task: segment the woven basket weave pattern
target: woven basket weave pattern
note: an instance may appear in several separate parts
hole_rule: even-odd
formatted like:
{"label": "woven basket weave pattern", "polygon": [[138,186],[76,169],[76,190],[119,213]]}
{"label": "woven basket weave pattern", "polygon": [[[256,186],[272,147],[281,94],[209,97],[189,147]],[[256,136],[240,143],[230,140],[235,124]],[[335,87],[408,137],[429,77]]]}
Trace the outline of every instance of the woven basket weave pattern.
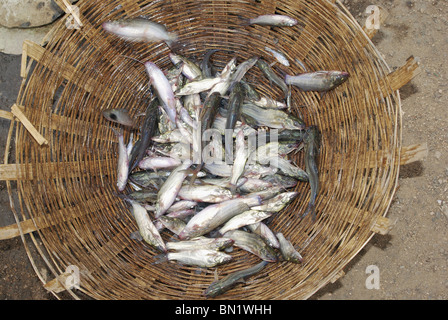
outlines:
{"label": "woven basket weave pattern", "polygon": [[[322,131],[322,143],[318,159],[321,189],[316,204],[318,218],[315,223],[308,219],[301,220],[297,217],[306,209],[310,194],[309,185],[301,182],[296,188],[300,193],[295,202],[275,217],[270,225],[273,230],[284,233],[297,247],[305,259],[304,264],[272,263],[244,285],[240,285],[220,297],[224,299],[306,299],[331,280],[357,254],[373,235],[372,228],[378,218],[386,213],[396,187],[398,174],[397,151],[400,147],[400,103],[398,93],[392,90],[387,77],[390,71],[375,48],[354,20],[340,4],[329,1],[179,1],[131,1],[81,1],[77,3],[83,24],[80,29],[68,29],[63,19],[49,34],[44,53],[38,61],[33,62],[17,99],[28,118],[49,142],[48,146],[38,146],[23,127],[18,127],[15,136],[16,164],[31,164],[23,179],[16,181],[22,214],[33,219],[45,248],[45,255],[58,273],[62,273],[68,265],[77,265],[81,272],[81,291],[94,298],[103,299],[198,299],[214,278],[213,270],[207,271],[171,263],[155,264],[157,252],[144,243],[131,240],[129,234],[138,229],[124,202],[115,195],[117,141],[109,123],[102,116],[101,110],[117,107],[127,108],[132,116],[144,112],[151,97],[147,75],[142,65],[123,56],[156,63],[162,70],[171,67],[166,44],[129,43],[103,31],[101,25],[104,21],[143,15],[166,25],[169,30],[177,33],[183,45],[182,54],[200,59],[208,49],[222,49],[213,55],[213,62],[219,69],[236,53],[240,62],[255,55],[274,61],[264,48],[269,46],[285,53],[292,67],[282,69],[293,75],[304,71],[296,60],[303,61],[309,70],[341,70],[350,72],[349,81],[324,96],[292,88],[293,113],[301,112],[306,123],[315,125]],[[291,15],[300,21],[298,25],[290,28],[255,26],[242,26],[242,18],[271,13]],[[233,262],[217,268],[219,276],[254,265],[260,260],[243,250],[235,250]],[[281,91],[265,79],[257,68],[252,68],[246,77],[273,98],[281,97]],[[299,152],[293,157],[299,167],[304,167],[303,154]],[[125,140],[131,132],[125,131]]]}

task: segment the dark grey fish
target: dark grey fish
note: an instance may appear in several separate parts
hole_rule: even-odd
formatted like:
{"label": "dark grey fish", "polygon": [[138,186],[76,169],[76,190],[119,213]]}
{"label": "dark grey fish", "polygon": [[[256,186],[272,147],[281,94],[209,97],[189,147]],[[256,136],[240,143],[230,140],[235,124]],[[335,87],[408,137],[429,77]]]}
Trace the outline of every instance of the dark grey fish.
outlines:
{"label": "dark grey fish", "polygon": [[209,298],[215,297],[229,290],[233,287],[240,282],[244,282],[244,279],[257,273],[261,271],[268,263],[267,261],[263,261],[252,267],[239,271],[230,274],[220,280],[214,282],[205,290],[204,295]]}

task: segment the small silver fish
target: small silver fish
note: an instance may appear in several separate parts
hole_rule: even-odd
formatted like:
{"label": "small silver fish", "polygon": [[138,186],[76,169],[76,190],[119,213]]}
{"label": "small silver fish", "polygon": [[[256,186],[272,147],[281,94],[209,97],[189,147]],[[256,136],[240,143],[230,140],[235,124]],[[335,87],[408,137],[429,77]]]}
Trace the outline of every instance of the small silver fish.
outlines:
{"label": "small silver fish", "polygon": [[178,96],[182,96],[194,94],[199,93],[210,90],[211,89],[216,85],[221,82],[223,82],[223,79],[219,77],[215,77],[213,78],[208,78],[197,80],[192,81],[187,83],[183,87],[178,89],[175,94]]}
{"label": "small silver fish", "polygon": [[175,260],[182,264],[189,265],[193,265],[201,267],[213,267],[227,262],[231,260],[232,256],[228,254],[219,251],[208,249],[200,249],[196,250],[184,250],[176,252],[167,252],[167,260]]}
{"label": "small silver fish", "polygon": [[151,170],[165,169],[169,169],[174,168],[180,165],[181,163],[180,159],[176,159],[169,157],[145,157],[138,163],[138,167],[144,170],[153,169]]}
{"label": "small silver fish", "polygon": [[222,250],[231,246],[235,242],[231,239],[222,237],[214,238],[198,237],[193,239],[173,242],[173,241],[165,243],[168,250],[175,250],[179,251],[184,250],[206,249],[215,250]]}
{"label": "small silver fish", "polygon": [[345,82],[349,77],[349,73],[340,71],[315,71],[317,72],[303,73],[295,76],[287,75],[285,77],[285,83],[289,85],[293,85],[299,88],[304,91],[312,91],[323,92],[331,90]]}
{"label": "small silver fish", "polygon": [[166,215],[162,215],[156,220],[159,221],[166,228],[172,232],[177,235],[183,230],[186,224],[184,221],[178,218],[165,216]]}
{"label": "small silver fish", "polygon": [[290,65],[289,61],[284,54],[281,53],[277,51],[266,46],[265,49],[265,51],[269,52],[275,59],[283,65],[289,67]]}
{"label": "small silver fish", "polygon": [[224,226],[219,229],[219,234],[224,234],[228,231],[233,230],[255,223],[259,222],[269,217],[274,213],[270,212],[261,211],[253,210],[248,210],[232,218],[225,223]]}
{"label": "small silver fish", "polygon": [[232,194],[235,194],[236,190],[236,186],[239,179],[244,171],[246,162],[248,157],[248,153],[246,149],[245,142],[244,134],[241,129],[236,136],[235,149],[235,157],[234,162],[232,168],[232,174],[230,179],[230,183],[231,189]]}
{"label": "small silver fish", "polygon": [[292,115],[281,110],[273,109],[266,109],[255,105],[251,103],[244,103],[241,108],[241,113],[247,116],[254,120],[256,125],[261,126],[267,126],[271,128],[278,129],[303,130],[305,127],[305,123],[298,118]]}
{"label": "small silver fish", "polygon": [[183,211],[181,210],[186,210],[194,208],[197,204],[197,202],[195,201],[185,200],[181,200],[174,203],[170,207],[167,211],[167,213],[174,212]]}
{"label": "small silver fish", "polygon": [[274,197],[263,202],[260,206],[256,206],[252,207],[253,210],[257,210],[273,212],[278,212],[281,210],[295,198],[298,194],[298,192],[292,192],[294,191],[290,192],[285,192],[281,193]]}
{"label": "small silver fish", "polygon": [[165,41],[169,43],[177,40],[177,34],[170,32],[168,32],[165,26],[142,17],[136,18],[103,22],[102,26],[105,31],[112,33],[128,41],[143,41],[150,42]]}
{"label": "small silver fish", "polygon": [[223,187],[218,186],[214,185],[187,185],[182,186],[178,193],[178,197],[185,200],[190,200],[199,202],[218,203],[224,201],[229,200],[233,198],[231,191]]}
{"label": "small silver fish", "polygon": [[146,242],[157,249],[163,252],[167,251],[165,244],[154,224],[151,220],[146,209],[142,205],[136,201],[132,200],[126,200],[131,203],[132,207],[132,213],[136,221],[138,228],[139,228],[139,232],[145,242]]}
{"label": "small silver fish", "polygon": [[163,184],[158,193],[158,199],[156,204],[156,208],[155,217],[157,218],[164,214],[168,209],[174,202],[181,187],[183,182],[188,174],[187,169],[192,165],[192,161],[188,159],[189,160],[185,160],[182,164],[172,171],[170,175],[167,179]]}
{"label": "small silver fish", "polygon": [[189,239],[206,234],[227,221],[231,218],[245,211],[249,210],[249,207],[254,206],[260,203],[260,199],[255,197],[249,198],[241,198],[228,200],[220,203],[208,206],[193,216],[184,229],[179,235],[179,239]]}
{"label": "small silver fish", "polygon": [[262,237],[271,247],[279,249],[280,245],[278,240],[274,233],[270,230],[268,226],[262,222],[256,222],[258,223],[251,224],[247,226],[250,231]]}
{"label": "small silver fish", "polygon": [[177,117],[176,110],[176,102],[174,94],[171,85],[165,75],[163,71],[159,69],[157,65],[153,63],[148,61],[144,65],[150,80],[150,84],[152,85],[155,90],[164,110],[173,124],[177,123],[176,122]]}
{"label": "small silver fish", "polygon": [[240,230],[232,230],[227,232],[223,236],[230,239],[234,240],[234,245],[253,254],[254,254],[261,258],[262,260],[270,262],[277,262],[277,257],[272,247],[268,246],[261,237],[255,234]]}
{"label": "small silver fish", "polygon": [[111,108],[113,109],[108,109],[103,111],[102,113],[105,118],[110,121],[124,125],[124,126],[135,127],[135,120],[129,115],[129,111],[125,109],[115,108]]}
{"label": "small silver fish", "polygon": [[248,24],[256,24],[266,26],[290,26],[290,27],[295,25],[299,22],[297,20],[291,17],[286,15],[272,14],[268,14],[266,15],[261,15],[257,17],[248,20]]}
{"label": "small silver fish", "polygon": [[279,233],[275,234],[280,244],[280,250],[284,259],[291,262],[298,263],[302,262],[303,260],[302,256],[301,255],[294,247],[290,241],[285,238],[283,234],[279,232]]}
{"label": "small silver fish", "polygon": [[181,64],[181,69],[182,73],[187,79],[192,80],[202,77],[202,71],[198,65],[197,65],[193,62],[185,57],[184,56],[172,53],[169,53],[169,57],[173,64],[177,65]]}
{"label": "small silver fish", "polygon": [[124,190],[126,186],[128,180],[129,172],[129,160],[126,146],[124,142],[123,132],[119,131],[113,130],[118,138],[118,150],[119,156],[118,154],[117,171],[117,187],[120,192]]}

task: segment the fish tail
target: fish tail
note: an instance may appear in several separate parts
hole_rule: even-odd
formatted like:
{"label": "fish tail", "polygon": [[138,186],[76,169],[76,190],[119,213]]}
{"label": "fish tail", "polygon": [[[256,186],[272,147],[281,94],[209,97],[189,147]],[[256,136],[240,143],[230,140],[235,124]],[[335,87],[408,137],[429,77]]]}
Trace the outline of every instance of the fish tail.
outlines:
{"label": "fish tail", "polygon": [[315,207],[314,203],[309,203],[309,204],[306,210],[300,218],[302,219],[309,215],[311,212],[312,221],[314,222],[316,220],[316,216]]}
{"label": "fish tail", "polygon": [[230,190],[232,195],[235,195],[236,193],[237,185],[235,184],[231,184],[230,182]]}
{"label": "fish tail", "polygon": [[151,263],[154,265],[162,263],[168,262],[168,260],[166,252],[159,254],[154,256],[154,259],[155,261]]}
{"label": "fish tail", "polygon": [[243,26],[249,26],[251,24],[251,20],[252,19],[248,18],[238,15],[238,17],[239,23]]}

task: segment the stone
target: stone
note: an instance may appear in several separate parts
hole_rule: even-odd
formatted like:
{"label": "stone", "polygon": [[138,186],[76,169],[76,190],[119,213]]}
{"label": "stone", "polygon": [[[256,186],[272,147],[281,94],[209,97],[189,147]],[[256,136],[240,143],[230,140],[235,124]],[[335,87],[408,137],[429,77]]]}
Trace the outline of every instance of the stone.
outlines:
{"label": "stone", "polygon": [[[2,0],[0,3],[0,26],[11,28],[32,28],[46,25],[51,23],[63,15],[64,11],[52,0]],[[77,2],[72,0],[70,2],[72,3]]]}
{"label": "stone", "polygon": [[10,28],[0,27],[0,51],[7,54],[11,54],[18,55],[22,54],[23,42],[25,40],[30,40],[39,44],[40,44],[46,34],[50,31],[53,26],[52,24],[44,26],[33,28],[26,29]]}

